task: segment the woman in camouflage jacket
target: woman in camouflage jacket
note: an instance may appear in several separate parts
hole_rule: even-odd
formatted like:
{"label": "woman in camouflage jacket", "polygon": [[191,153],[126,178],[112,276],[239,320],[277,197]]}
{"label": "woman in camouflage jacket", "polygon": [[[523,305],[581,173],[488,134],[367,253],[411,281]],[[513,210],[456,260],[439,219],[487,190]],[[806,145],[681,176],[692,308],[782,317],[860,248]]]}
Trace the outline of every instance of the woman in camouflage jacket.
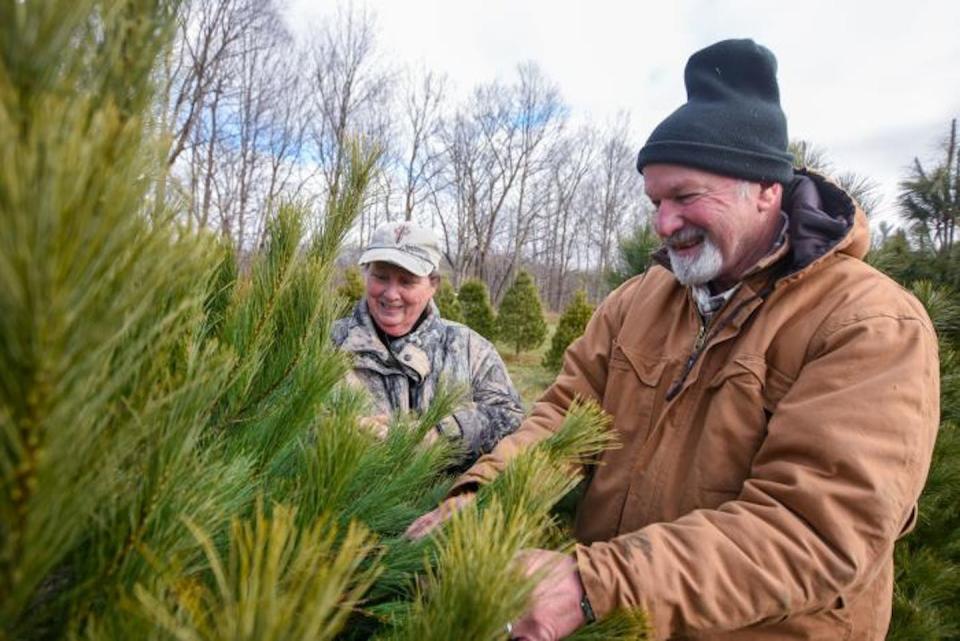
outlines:
{"label": "woman in camouflage jacket", "polygon": [[461,441],[470,462],[491,449],[499,440],[516,429],[523,415],[522,404],[502,361],[492,344],[470,328],[441,318],[432,298],[437,286],[440,255],[438,244],[432,232],[409,223],[391,223],[377,229],[359,261],[365,268],[365,295],[349,316],[337,321],[333,329],[333,343],[354,356],[351,379],[364,385],[371,394],[376,413],[364,419],[364,424],[375,432],[385,436],[393,412],[421,412],[429,406],[441,381],[469,389],[468,400],[435,427],[434,437],[441,435]]}

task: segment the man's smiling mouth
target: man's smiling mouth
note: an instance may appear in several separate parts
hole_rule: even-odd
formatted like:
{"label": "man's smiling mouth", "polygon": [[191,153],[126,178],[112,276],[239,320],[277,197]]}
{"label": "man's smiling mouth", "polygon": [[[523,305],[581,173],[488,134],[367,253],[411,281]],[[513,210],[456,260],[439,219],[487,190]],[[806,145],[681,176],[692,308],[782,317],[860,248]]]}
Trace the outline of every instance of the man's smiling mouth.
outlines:
{"label": "man's smiling mouth", "polygon": [[670,249],[677,251],[687,250],[699,245],[704,241],[706,235],[701,232],[696,230],[679,231],[665,240],[665,245]]}

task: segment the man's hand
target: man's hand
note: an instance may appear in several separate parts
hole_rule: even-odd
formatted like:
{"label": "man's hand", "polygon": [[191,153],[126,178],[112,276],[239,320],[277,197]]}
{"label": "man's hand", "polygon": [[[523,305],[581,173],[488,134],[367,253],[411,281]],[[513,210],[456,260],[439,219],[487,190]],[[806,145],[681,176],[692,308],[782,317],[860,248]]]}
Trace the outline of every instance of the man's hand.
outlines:
{"label": "man's hand", "polygon": [[386,440],[389,431],[390,417],[388,414],[378,414],[380,415],[365,416],[360,418],[358,423],[361,428],[365,430],[379,440],[382,441]]}
{"label": "man's hand", "polygon": [[528,611],[512,625],[512,638],[527,641],[555,641],[571,634],[587,623],[580,604],[584,592],[576,561],[573,556],[545,550],[522,550],[516,560],[523,565],[528,576],[540,572],[544,574],[534,589]]}
{"label": "man's hand", "polygon": [[444,500],[436,509],[417,518],[405,531],[405,536],[410,539],[417,540],[427,535],[473,501],[475,497],[474,493],[466,492]]}

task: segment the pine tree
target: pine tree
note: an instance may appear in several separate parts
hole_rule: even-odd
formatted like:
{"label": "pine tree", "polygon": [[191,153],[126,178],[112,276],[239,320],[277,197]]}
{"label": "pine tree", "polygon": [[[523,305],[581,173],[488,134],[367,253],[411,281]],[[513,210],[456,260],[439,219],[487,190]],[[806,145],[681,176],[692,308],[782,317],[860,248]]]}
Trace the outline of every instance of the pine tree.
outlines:
{"label": "pine tree", "polygon": [[646,270],[650,263],[651,257],[654,252],[660,245],[660,241],[653,229],[648,225],[638,226],[627,238],[621,240],[618,246],[618,266],[606,275],[607,282],[612,287],[617,287],[628,279]]}
{"label": "pine tree", "polygon": [[442,278],[433,299],[439,310],[441,317],[450,321],[464,323],[464,317],[462,307],[457,295],[450,282],[446,278]]}
{"label": "pine tree", "polygon": [[[230,247],[204,233],[187,232],[154,196],[166,158],[152,112],[151,75],[174,20],[167,2],[52,0],[44,3],[6,3],[0,11],[0,215],[0,536],[0,639],[317,639],[382,637],[448,639],[453,625],[489,639],[522,612],[532,581],[511,571],[509,562],[521,547],[569,545],[557,536],[549,508],[578,478],[571,465],[596,455],[610,440],[596,407],[574,408],[558,435],[519,457],[477,504],[435,538],[413,543],[400,536],[409,521],[435,505],[451,484],[444,472],[456,455],[446,443],[423,447],[423,436],[459,402],[455,392],[442,392],[423,416],[398,416],[384,444],[355,427],[367,401],[361,393],[340,383],[349,365],[328,339],[340,306],[333,293],[336,254],[363,201],[377,153],[354,148],[338,195],[328,203],[320,233],[306,241],[305,210],[284,205],[270,222],[265,245],[240,273]],[[642,635],[643,619],[627,612],[583,631],[611,639]],[[477,576],[490,584],[477,591]]]}
{"label": "pine tree", "polygon": [[594,307],[587,302],[586,293],[582,290],[578,290],[573,299],[558,320],[556,330],[552,337],[550,348],[543,360],[543,366],[553,372],[557,372],[561,368],[563,356],[567,348],[575,339],[583,334],[585,328],[593,313]]}
{"label": "pine tree", "polygon": [[495,311],[490,301],[489,292],[486,286],[482,281],[475,279],[468,279],[461,286],[458,296],[465,324],[470,327],[489,340],[496,338],[496,332],[497,328]]}
{"label": "pine tree", "polygon": [[957,351],[957,334],[960,323],[960,306],[957,293],[949,288],[922,281],[913,284],[912,291],[925,306],[940,336],[941,396],[941,423],[927,481],[919,503],[919,519],[915,530],[897,543],[895,559],[895,588],[892,620],[888,638],[896,641],[945,639],[950,640],[960,639],[960,604],[955,597],[960,591],[960,426],[960,355]]}
{"label": "pine tree", "polygon": [[345,301],[345,306],[349,309],[353,308],[365,295],[365,286],[363,276],[359,268],[355,266],[351,266],[343,272],[343,282],[337,289],[337,295]]}
{"label": "pine tree", "polygon": [[950,130],[943,144],[944,159],[932,168],[925,168],[917,157],[914,161],[909,177],[901,183],[900,206],[905,218],[915,235],[921,237],[942,255],[951,253],[956,243],[957,224],[960,220],[960,146],[957,139],[957,119],[951,122]]}
{"label": "pine tree", "polygon": [[525,271],[521,271],[513,284],[506,292],[500,306],[497,321],[497,334],[500,339],[514,346],[516,355],[522,351],[539,347],[546,337],[547,329],[539,293],[531,275]]}

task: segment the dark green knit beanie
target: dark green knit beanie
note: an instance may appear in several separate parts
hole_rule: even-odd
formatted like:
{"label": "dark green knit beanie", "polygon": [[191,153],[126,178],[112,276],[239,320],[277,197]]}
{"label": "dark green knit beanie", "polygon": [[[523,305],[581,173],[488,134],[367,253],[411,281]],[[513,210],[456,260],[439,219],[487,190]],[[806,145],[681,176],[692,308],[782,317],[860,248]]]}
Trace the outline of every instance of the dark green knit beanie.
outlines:
{"label": "dark green knit beanie", "polygon": [[721,41],[692,54],[685,68],[687,101],[656,127],[639,153],[637,167],[642,174],[645,164],[667,163],[693,167],[719,174],[760,182],[787,182],[793,177],[792,156],[787,150],[788,141],[786,120],[779,101],[779,91],[776,78],[777,62],[771,51],[749,39]]}

